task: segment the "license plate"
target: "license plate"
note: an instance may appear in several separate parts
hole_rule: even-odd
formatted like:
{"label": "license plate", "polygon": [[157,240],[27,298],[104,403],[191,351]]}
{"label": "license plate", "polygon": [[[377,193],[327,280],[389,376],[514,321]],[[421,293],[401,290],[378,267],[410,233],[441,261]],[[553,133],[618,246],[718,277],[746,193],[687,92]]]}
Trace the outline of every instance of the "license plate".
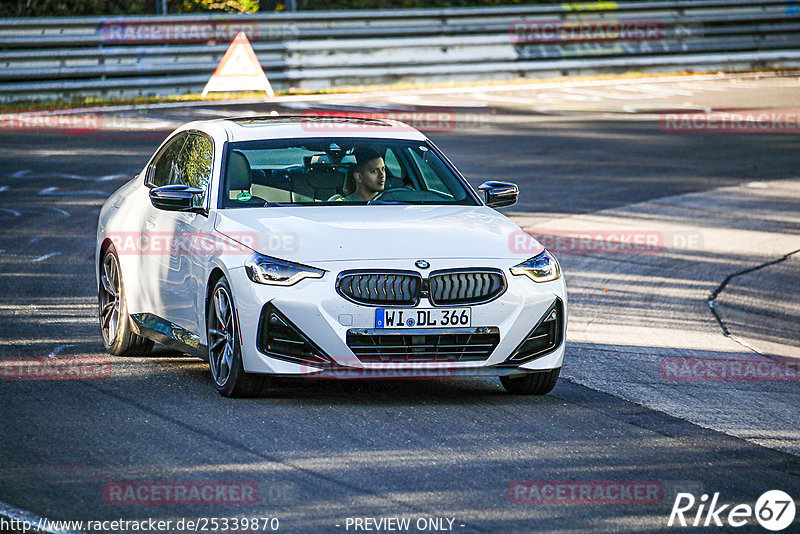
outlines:
{"label": "license plate", "polygon": [[471,308],[456,308],[452,309],[436,308],[422,309],[415,308],[411,309],[377,309],[375,315],[375,328],[400,328],[413,329],[418,328],[467,327],[471,326]]}

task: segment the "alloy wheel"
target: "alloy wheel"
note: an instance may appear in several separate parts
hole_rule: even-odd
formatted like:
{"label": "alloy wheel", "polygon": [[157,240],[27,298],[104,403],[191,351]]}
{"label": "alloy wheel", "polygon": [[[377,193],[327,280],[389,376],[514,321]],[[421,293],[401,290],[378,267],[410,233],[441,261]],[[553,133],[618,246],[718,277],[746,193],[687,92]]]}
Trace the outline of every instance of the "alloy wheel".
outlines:
{"label": "alloy wheel", "polygon": [[101,276],[100,301],[100,318],[102,334],[105,342],[108,346],[113,345],[116,339],[119,328],[120,320],[120,298],[121,290],[120,273],[118,261],[116,257],[113,253],[107,253],[103,261]]}
{"label": "alloy wheel", "polygon": [[210,312],[209,331],[209,360],[212,376],[218,386],[223,387],[229,379],[233,365],[235,345],[235,324],[231,297],[225,285],[219,285],[215,290],[212,297],[213,306]]}

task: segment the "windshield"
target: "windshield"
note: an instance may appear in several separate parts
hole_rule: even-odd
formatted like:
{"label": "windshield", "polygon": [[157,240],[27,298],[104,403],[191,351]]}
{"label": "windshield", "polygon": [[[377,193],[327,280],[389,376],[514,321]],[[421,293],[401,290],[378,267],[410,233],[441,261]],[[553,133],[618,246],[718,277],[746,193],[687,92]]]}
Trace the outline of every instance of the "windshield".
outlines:
{"label": "windshield", "polygon": [[478,205],[474,195],[468,190],[469,185],[460,179],[437,154],[432,146],[424,141],[348,138],[315,138],[311,139],[284,139],[228,143],[221,204],[223,208],[257,207],[279,205],[312,205],[317,206],[351,204],[445,204]]}

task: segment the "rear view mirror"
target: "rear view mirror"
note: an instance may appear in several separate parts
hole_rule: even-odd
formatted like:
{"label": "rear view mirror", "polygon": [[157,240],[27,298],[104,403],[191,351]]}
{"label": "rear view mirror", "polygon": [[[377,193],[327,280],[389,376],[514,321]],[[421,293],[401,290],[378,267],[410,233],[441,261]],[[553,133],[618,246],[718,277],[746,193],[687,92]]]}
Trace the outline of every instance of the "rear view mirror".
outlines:
{"label": "rear view mirror", "polygon": [[496,181],[486,181],[477,188],[485,193],[485,203],[490,207],[495,208],[513,205],[517,203],[519,193],[519,189],[517,185],[512,183]]}

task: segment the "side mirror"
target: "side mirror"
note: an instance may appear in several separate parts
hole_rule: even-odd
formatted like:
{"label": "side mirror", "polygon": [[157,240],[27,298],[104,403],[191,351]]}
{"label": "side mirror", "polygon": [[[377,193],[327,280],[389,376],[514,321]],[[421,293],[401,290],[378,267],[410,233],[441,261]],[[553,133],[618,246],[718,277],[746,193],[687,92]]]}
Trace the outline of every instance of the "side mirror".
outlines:
{"label": "side mirror", "polygon": [[149,197],[152,205],[158,209],[170,211],[195,212],[201,209],[194,206],[194,199],[195,195],[203,194],[203,190],[193,187],[181,184],[169,185],[154,188],[150,190]]}
{"label": "side mirror", "polygon": [[486,181],[477,188],[485,193],[485,203],[490,207],[495,208],[513,205],[517,203],[519,194],[519,189],[517,185],[512,183],[495,181]]}

